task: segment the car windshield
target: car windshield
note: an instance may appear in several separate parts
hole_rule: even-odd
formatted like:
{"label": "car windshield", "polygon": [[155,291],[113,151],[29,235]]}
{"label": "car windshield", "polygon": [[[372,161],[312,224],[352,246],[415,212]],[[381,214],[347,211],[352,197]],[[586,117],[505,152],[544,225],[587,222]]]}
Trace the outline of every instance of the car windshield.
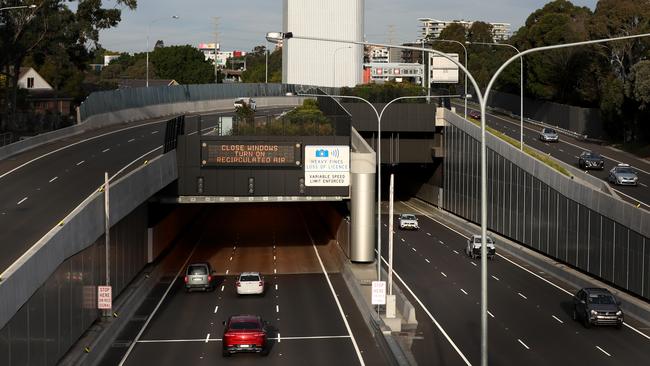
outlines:
{"label": "car windshield", "polygon": [[618,167],[620,168],[616,168],[615,172],[617,173],[626,174],[635,174],[635,172],[633,169],[625,167]]}
{"label": "car windshield", "polygon": [[413,215],[407,214],[403,214],[405,215],[402,215],[402,219],[409,220],[414,220],[417,218]]}
{"label": "car windshield", "polygon": [[251,321],[243,321],[239,322],[231,322],[230,327],[230,329],[241,330],[247,330],[260,329],[259,325],[257,322]]}
{"label": "car windshield", "polygon": [[606,294],[590,294],[588,300],[589,298],[589,303],[596,304],[601,304],[605,305],[610,304],[615,304],[616,302],[613,297],[613,296]]}
{"label": "car windshield", "polygon": [[599,154],[591,152],[584,153],[584,155],[587,158],[599,159],[602,157]]}
{"label": "car windshield", "polygon": [[199,266],[190,266],[188,270],[188,274],[191,275],[205,275],[207,274],[207,270],[206,266],[201,265]]}
{"label": "car windshield", "polygon": [[[493,244],[493,240],[489,237],[486,238],[486,243],[489,244]],[[481,244],[481,237],[475,237],[475,238],[474,242],[477,243]]]}
{"label": "car windshield", "polygon": [[543,132],[545,133],[554,134],[556,133],[556,131],[552,129],[546,128],[545,128]]}
{"label": "car windshield", "polygon": [[244,282],[249,281],[260,281],[260,279],[258,275],[243,275],[240,277],[240,281]]}

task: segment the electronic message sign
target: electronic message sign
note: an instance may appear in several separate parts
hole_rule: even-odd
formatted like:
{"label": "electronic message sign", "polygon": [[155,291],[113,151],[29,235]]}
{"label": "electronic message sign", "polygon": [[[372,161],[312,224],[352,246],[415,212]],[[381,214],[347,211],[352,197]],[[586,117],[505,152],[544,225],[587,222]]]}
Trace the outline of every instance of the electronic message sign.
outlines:
{"label": "electronic message sign", "polygon": [[206,167],[210,166],[235,167],[300,167],[302,163],[301,155],[302,145],[299,143],[277,142],[236,142],[214,141],[202,141],[202,166]]}

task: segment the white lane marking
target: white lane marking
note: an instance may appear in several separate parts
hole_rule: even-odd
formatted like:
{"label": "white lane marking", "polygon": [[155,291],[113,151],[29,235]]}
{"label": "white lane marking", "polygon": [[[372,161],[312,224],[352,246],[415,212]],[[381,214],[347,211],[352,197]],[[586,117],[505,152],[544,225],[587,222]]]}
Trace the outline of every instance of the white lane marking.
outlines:
{"label": "white lane marking", "polygon": [[446,278],[447,278],[447,276],[444,272],[440,272],[442,275],[443,276]]}
{"label": "white lane marking", "polygon": [[431,233],[427,232],[426,234],[429,236],[431,236]]}
{"label": "white lane marking", "polygon": [[564,324],[564,322],[560,319],[554,315],[551,316],[557,321],[562,324]]}
{"label": "white lane marking", "polygon": [[465,290],[461,288],[460,291],[464,293],[465,295],[469,295],[468,294]]}
{"label": "white lane marking", "polygon": [[274,254],[273,259],[275,261],[276,261],[276,257]]}
{"label": "white lane marking", "polygon": [[[301,215],[302,222],[304,227],[307,232],[320,265],[333,297],[336,303],[343,321],[349,334],[361,366],[365,366],[365,362],[362,356],[356,340],[353,334],[344,312],[332,284],[328,274],[326,270],[322,260],[319,254],[313,238],[309,230],[309,228],[303,216]],[[397,276],[395,272],[393,273]]]}
{"label": "white lane marking", "polygon": [[223,292],[225,287],[225,285],[222,285],[221,290],[221,292]]}
{"label": "white lane marking", "polygon": [[215,315],[217,313],[219,306],[217,306],[219,305],[215,306],[214,313]]}
{"label": "white lane marking", "polygon": [[227,276],[229,273],[229,269],[227,269],[225,273]]}
{"label": "white lane marking", "polygon": [[167,288],[165,292],[154,309],[151,313],[131,344],[130,345],[119,364],[119,366],[123,366],[135,346],[138,342],[147,327],[152,319],[153,318],[164,301],[181,273],[186,267],[193,255],[200,242],[201,242],[202,236],[197,242],[185,261],[181,266],[174,278],[170,283]]}
{"label": "white lane marking", "polygon": [[611,187],[615,192],[628,198],[645,206],[650,207],[650,204],[649,204],[642,202],[635,198],[622,192],[619,190],[612,187]]}
{"label": "white lane marking", "polygon": [[127,141],[127,143],[131,143],[131,142],[135,141],[135,139],[131,139]]}
{"label": "white lane marking", "polygon": [[153,135],[159,133],[159,131],[152,131],[151,134]]}
{"label": "white lane marking", "polygon": [[496,281],[500,281],[499,278],[495,277],[497,276],[492,275],[491,277],[495,279]]}
{"label": "white lane marking", "polygon": [[136,126],[129,127],[122,129],[106,133],[96,136],[79,141],[52,151],[37,157],[7,172],[0,175],[0,179],[36,161],[48,156],[77,145],[93,140],[107,136],[116,133],[136,128],[143,127],[154,124],[165,122],[168,120],[166,119],[164,120],[156,121]]}
{"label": "white lane marking", "polygon": [[455,250],[452,251],[456,254],[459,254],[459,252]]}
{"label": "white lane marking", "polygon": [[530,350],[529,346],[528,346],[520,339],[518,339],[519,343],[520,343],[528,350]]}
{"label": "white lane marking", "polygon": [[233,257],[232,256],[228,259],[231,261],[232,261]]}
{"label": "white lane marking", "polygon": [[104,153],[105,153],[111,150],[112,149],[108,148],[106,149],[105,149],[101,152]]}
{"label": "white lane marking", "polygon": [[521,293],[519,292],[518,291],[518,295],[523,298],[526,299],[527,299],[527,297]]}
{"label": "white lane marking", "polygon": [[410,248],[415,252],[417,252],[417,251],[414,247]]}
{"label": "white lane marking", "polygon": [[278,269],[274,268],[274,274],[277,274],[277,270]]}
{"label": "white lane marking", "polygon": [[207,333],[205,340],[205,343],[208,343],[210,338],[210,333]]}
{"label": "white lane marking", "polygon": [[279,313],[279,305],[276,305],[276,313]]}
{"label": "white lane marking", "polygon": [[425,258],[425,261],[428,263],[430,263],[429,259]]}
{"label": "white lane marking", "polygon": [[444,245],[444,242],[439,240],[439,244]]}
{"label": "white lane marking", "polygon": [[647,188],[648,186],[646,184],[640,183],[638,184],[640,185]]}
{"label": "white lane marking", "polygon": [[560,148],[557,149],[561,152],[564,152],[564,150]]}
{"label": "white lane marking", "polygon": [[58,178],[58,176],[57,176],[53,177],[53,178],[49,180],[49,183],[51,183],[57,180]]}
{"label": "white lane marking", "polygon": [[[147,343],[151,344],[162,343],[178,343],[205,342],[205,339],[154,339],[152,340],[138,340],[137,343]],[[284,341],[289,340],[306,340],[329,339],[343,339],[352,338],[348,335],[341,335],[337,336],[305,336],[287,337],[283,337],[280,339]],[[222,338],[210,338],[208,342],[222,342]],[[268,339],[272,340],[276,340],[280,341],[278,337],[269,337]]]}
{"label": "white lane marking", "polygon": [[384,223],[384,226],[387,227],[387,224]]}
{"label": "white lane marking", "polygon": [[278,288],[278,284],[275,284],[275,289],[277,292]]}
{"label": "white lane marking", "polygon": [[400,241],[405,242],[405,239],[403,238],[400,239],[402,240]]}
{"label": "white lane marking", "polygon": [[83,161],[79,161],[76,165],[77,166],[79,166],[83,164],[84,162],[85,164],[85,160],[81,160]]}
{"label": "white lane marking", "polygon": [[609,357],[612,357],[610,356],[612,355],[607,352],[602,348],[598,346],[595,347]]}
{"label": "white lane marking", "polygon": [[17,201],[17,205],[20,205],[28,199],[28,197],[25,197],[18,202]]}
{"label": "white lane marking", "polygon": [[469,262],[474,266],[477,266],[477,264],[473,262]]}
{"label": "white lane marking", "polygon": [[492,318],[496,318],[495,317],[489,310],[487,312]]}
{"label": "white lane marking", "polygon": [[574,155],[575,160],[576,159],[579,159],[579,157]]}
{"label": "white lane marking", "polygon": [[[572,297],[573,297],[573,293],[572,293],[556,284],[552,282],[532,271],[514,262],[501,254],[497,253],[497,256],[505,260],[513,265],[545,282],[550,285]],[[404,202],[405,205],[419,212],[424,216],[428,218],[434,222],[442,226],[464,238],[469,239],[465,235],[445,224],[440,222],[425,212],[416,207]],[[650,335],[642,332],[638,329],[625,322],[623,324],[627,327],[646,339],[650,340]],[[493,276],[491,276],[497,280],[499,279]]]}
{"label": "white lane marking", "polygon": [[279,331],[277,334],[278,335],[277,338],[277,342],[280,343],[281,343],[281,336]]}
{"label": "white lane marking", "polygon": [[[466,365],[471,366],[471,364],[465,356],[447,333],[433,316],[430,311],[426,308],[422,302],[415,294],[394,269],[393,273],[397,279],[401,282],[404,287],[417,302],[423,310],[433,322],[440,331],[465,363]],[[388,265],[387,261],[382,257],[381,258],[385,265]],[[445,277],[447,276],[441,272]]]}

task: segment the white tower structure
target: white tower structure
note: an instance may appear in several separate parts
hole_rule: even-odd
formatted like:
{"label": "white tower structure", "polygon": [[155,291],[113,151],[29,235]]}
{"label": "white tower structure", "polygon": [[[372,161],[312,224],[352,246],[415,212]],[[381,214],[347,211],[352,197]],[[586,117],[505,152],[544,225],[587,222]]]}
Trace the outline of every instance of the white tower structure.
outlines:
{"label": "white tower structure", "polygon": [[[354,86],[362,82],[363,52],[363,46],[341,43],[296,39],[287,39],[283,45],[283,83],[322,86],[331,87]],[[292,33],[298,36],[347,40],[362,42],[364,31],[364,6],[365,0],[329,0],[325,1],[299,0],[283,0],[283,31]]]}

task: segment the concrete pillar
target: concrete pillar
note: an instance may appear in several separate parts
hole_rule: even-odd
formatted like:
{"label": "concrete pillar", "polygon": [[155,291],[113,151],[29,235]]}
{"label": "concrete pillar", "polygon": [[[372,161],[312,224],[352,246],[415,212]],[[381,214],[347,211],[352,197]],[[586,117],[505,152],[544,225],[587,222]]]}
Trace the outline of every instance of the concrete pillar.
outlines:
{"label": "concrete pillar", "polygon": [[351,187],[350,191],[351,201],[351,231],[350,260],[353,262],[374,262],[375,258],[375,246],[376,218],[375,214],[376,200],[375,188],[376,184],[376,158],[375,153],[363,140],[363,146],[354,146],[356,151],[351,153]]}

